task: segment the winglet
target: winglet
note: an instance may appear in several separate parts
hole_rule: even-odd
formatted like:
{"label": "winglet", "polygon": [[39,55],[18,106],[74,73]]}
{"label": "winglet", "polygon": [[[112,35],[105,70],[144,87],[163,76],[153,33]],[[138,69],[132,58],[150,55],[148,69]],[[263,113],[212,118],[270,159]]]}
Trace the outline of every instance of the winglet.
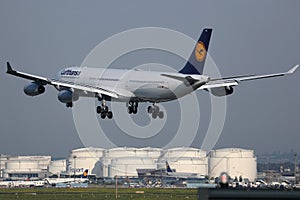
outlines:
{"label": "winglet", "polygon": [[295,72],[299,66],[299,64],[297,64],[297,65],[290,69],[286,74],[291,74]]}
{"label": "winglet", "polygon": [[7,62],[7,73],[10,73],[14,71],[11,66],[9,62]]}

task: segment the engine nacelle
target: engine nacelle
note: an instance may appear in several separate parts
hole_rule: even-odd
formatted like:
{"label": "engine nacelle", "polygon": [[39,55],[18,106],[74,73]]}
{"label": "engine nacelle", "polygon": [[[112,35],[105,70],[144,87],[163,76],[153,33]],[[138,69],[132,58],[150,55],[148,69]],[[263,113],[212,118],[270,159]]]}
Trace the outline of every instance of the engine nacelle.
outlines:
{"label": "engine nacelle", "polygon": [[76,93],[71,92],[73,91],[67,90],[61,90],[58,94],[58,100],[63,103],[69,103],[71,102],[76,101],[80,98],[79,97]]}
{"label": "engine nacelle", "polygon": [[41,94],[45,92],[45,87],[42,85],[38,83],[34,82],[31,83],[27,85],[23,87],[25,88],[23,89],[25,94],[29,96],[35,96]]}
{"label": "engine nacelle", "polygon": [[232,94],[234,90],[233,91],[233,87],[229,86],[225,86],[227,87],[221,87],[213,88],[209,91],[215,96],[219,96],[219,97],[228,95]]}

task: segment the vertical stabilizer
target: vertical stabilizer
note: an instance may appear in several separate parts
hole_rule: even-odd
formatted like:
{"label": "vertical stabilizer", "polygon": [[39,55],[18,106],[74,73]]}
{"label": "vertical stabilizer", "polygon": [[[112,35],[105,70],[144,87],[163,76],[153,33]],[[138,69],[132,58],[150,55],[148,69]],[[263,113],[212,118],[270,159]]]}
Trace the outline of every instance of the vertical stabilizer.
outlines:
{"label": "vertical stabilizer", "polygon": [[173,172],[173,171],[169,165],[167,161],[166,162],[166,168],[167,172]]}
{"label": "vertical stabilizer", "polygon": [[205,28],[202,33],[189,59],[186,64],[179,72],[179,73],[186,74],[202,74],[203,72],[204,67],[208,49],[211,36],[212,33],[212,29],[208,28]]}
{"label": "vertical stabilizer", "polygon": [[87,178],[88,174],[88,169],[86,169],[83,173],[81,177],[82,178]]}

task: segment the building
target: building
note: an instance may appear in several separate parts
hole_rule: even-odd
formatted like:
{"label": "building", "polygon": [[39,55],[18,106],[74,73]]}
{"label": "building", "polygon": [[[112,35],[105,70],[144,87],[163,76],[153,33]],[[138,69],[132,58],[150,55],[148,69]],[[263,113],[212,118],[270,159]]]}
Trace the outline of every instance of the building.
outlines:
{"label": "building", "polygon": [[51,161],[51,157],[49,156],[8,156],[5,165],[5,169],[3,169],[3,178],[16,179],[25,179],[23,178],[40,179],[46,177],[48,173],[48,167]]}

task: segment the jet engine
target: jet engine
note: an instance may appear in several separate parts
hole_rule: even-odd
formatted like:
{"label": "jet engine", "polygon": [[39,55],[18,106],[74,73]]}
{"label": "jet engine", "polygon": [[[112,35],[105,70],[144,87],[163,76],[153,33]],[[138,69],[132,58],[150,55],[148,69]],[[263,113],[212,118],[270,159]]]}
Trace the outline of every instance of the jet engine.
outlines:
{"label": "jet engine", "polygon": [[29,84],[24,87],[24,89],[23,89],[25,94],[29,96],[35,96],[41,94],[45,92],[45,87],[42,85],[36,82],[33,82]]}
{"label": "jet engine", "polygon": [[221,87],[213,88],[209,91],[215,96],[219,96],[218,97],[229,95],[232,94],[234,90],[233,91],[233,87],[229,86],[225,86],[227,87]]}
{"label": "jet engine", "polygon": [[69,90],[61,90],[58,94],[58,100],[63,103],[69,103],[75,101],[77,101],[79,98],[79,96],[75,93]]}

